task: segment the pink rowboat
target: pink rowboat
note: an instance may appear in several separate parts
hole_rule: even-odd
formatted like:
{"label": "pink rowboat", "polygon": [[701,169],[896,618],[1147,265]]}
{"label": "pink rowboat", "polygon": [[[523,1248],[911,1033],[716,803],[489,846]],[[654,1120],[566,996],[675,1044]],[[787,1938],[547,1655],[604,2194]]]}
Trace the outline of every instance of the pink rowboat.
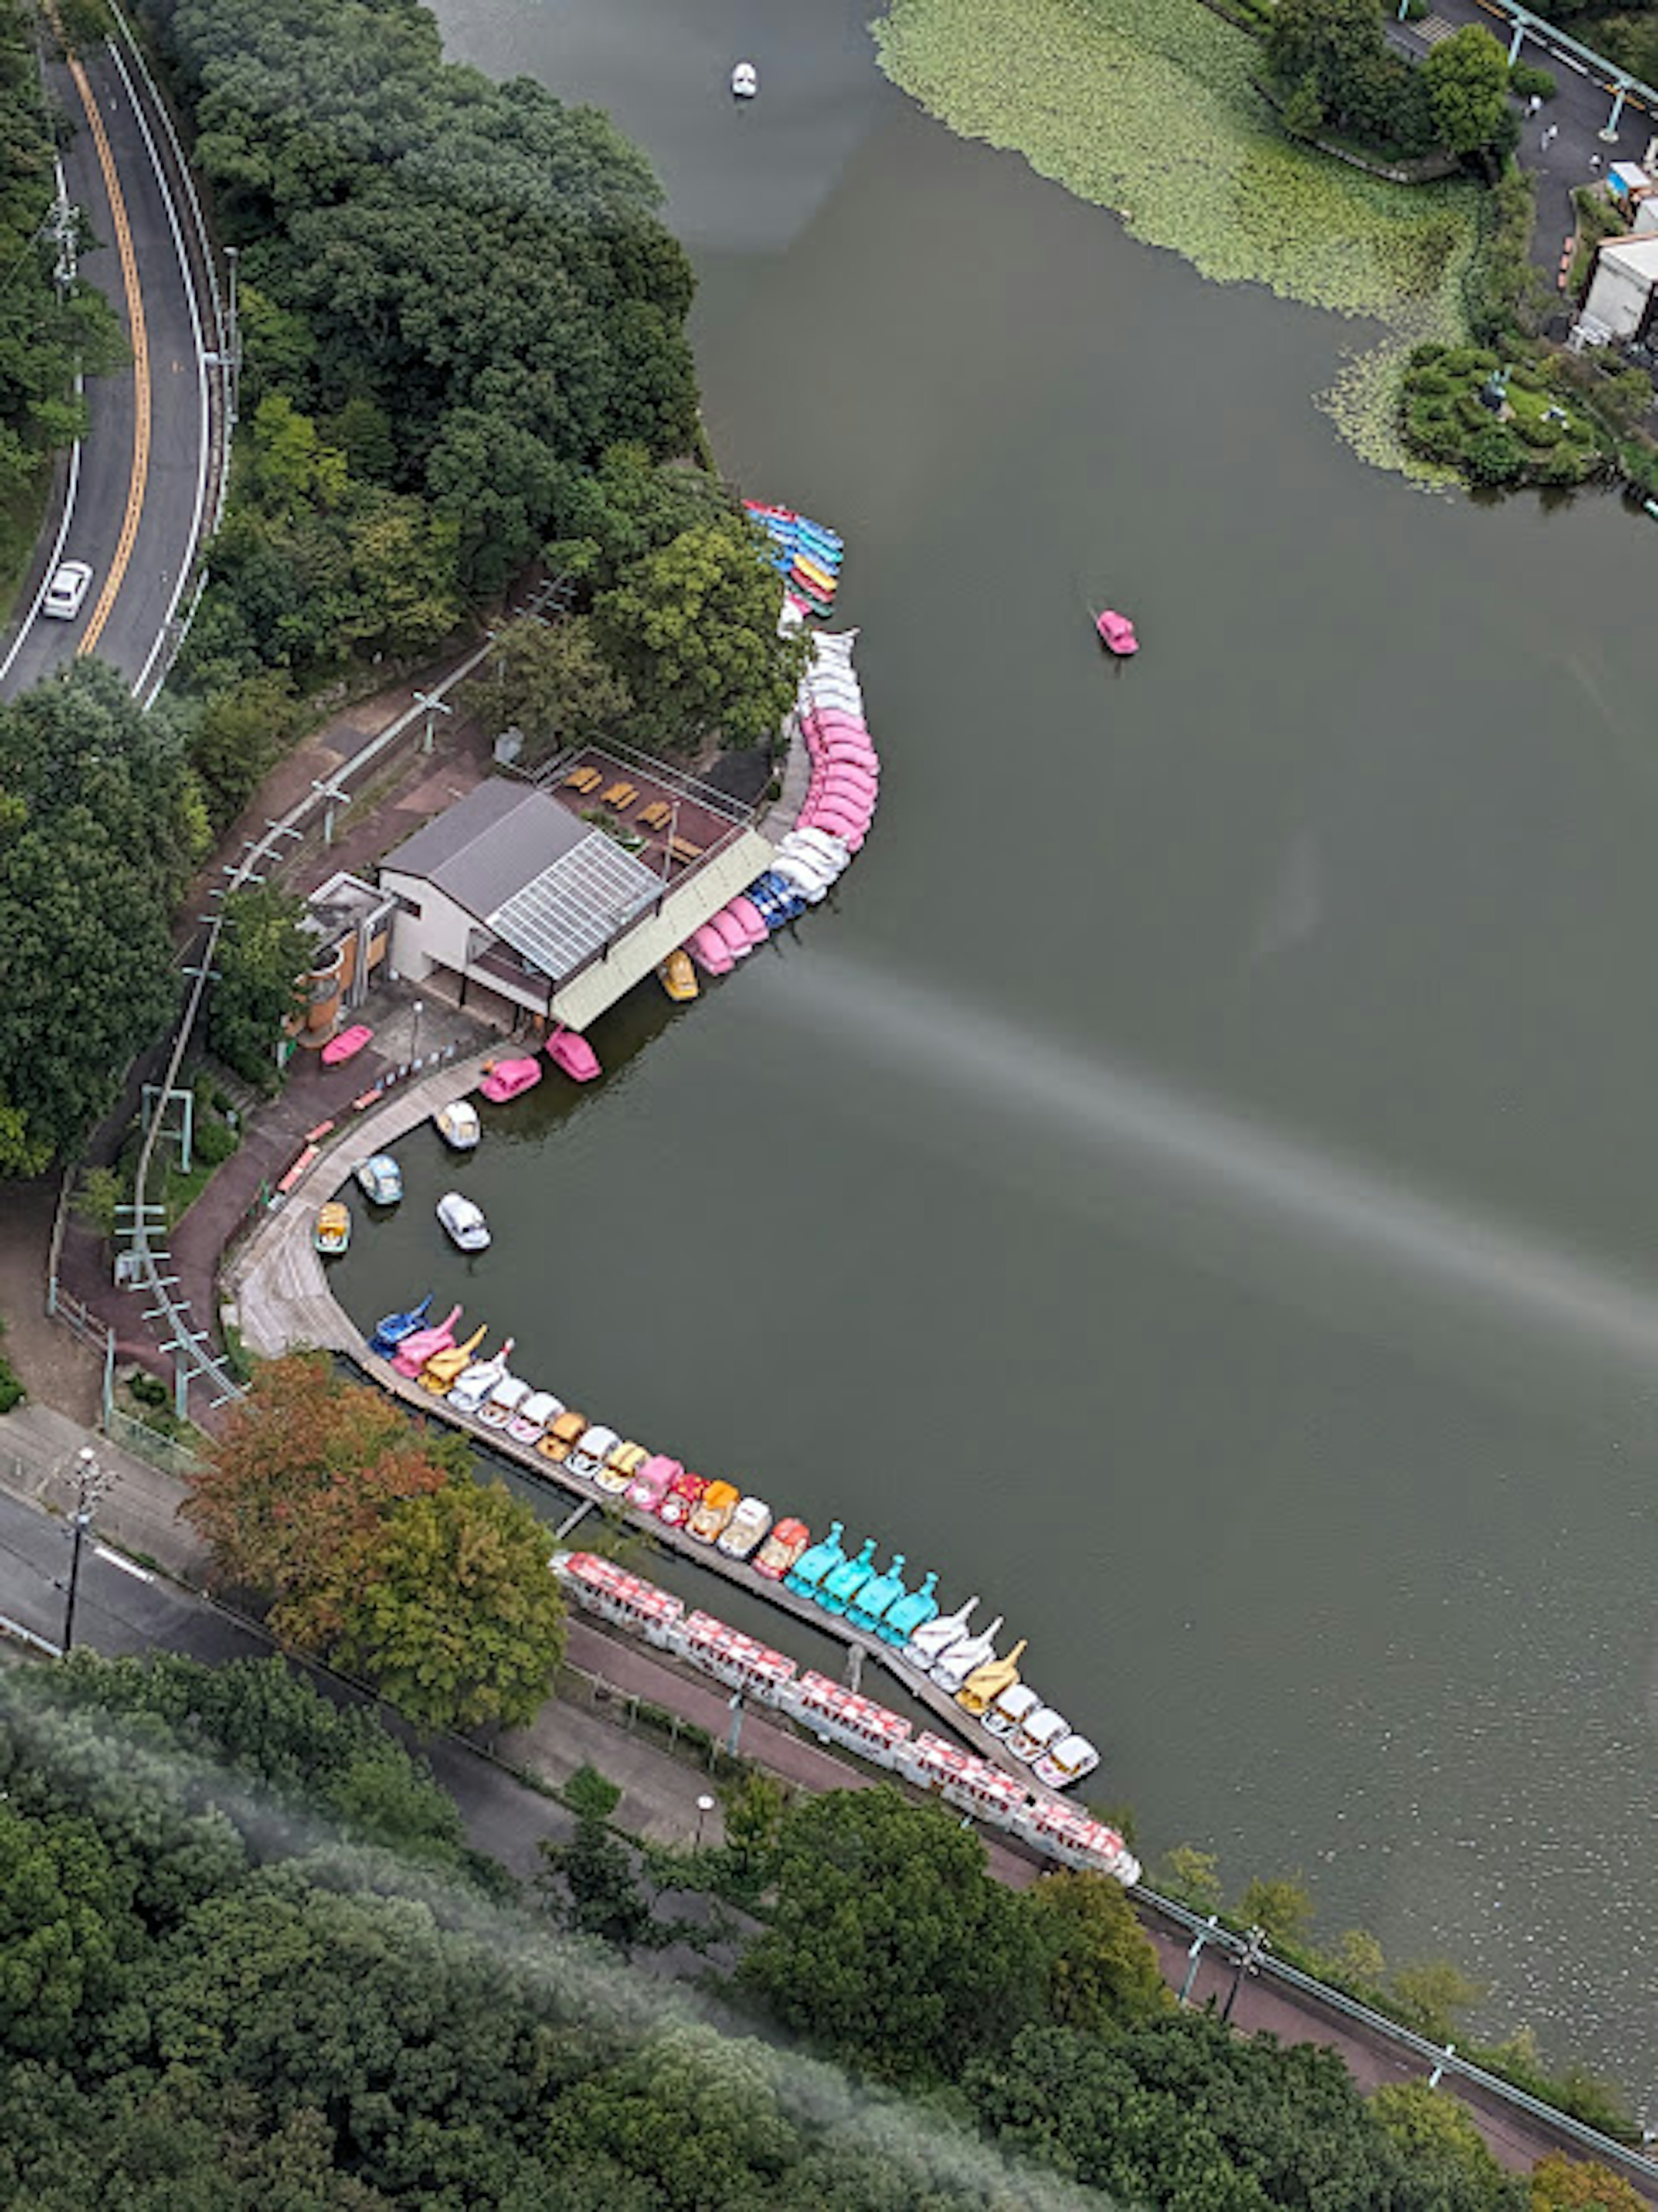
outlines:
{"label": "pink rowboat", "polygon": [[1137,653],[1139,647],[1133,624],[1127,617],[1107,608],[1096,617],[1095,627],[1101,641],[1117,657],[1128,657]]}
{"label": "pink rowboat", "polygon": [[542,1079],[542,1071],[538,1060],[532,1057],[517,1057],[495,1062],[487,1072],[479,1085],[480,1094],[492,1103],[506,1103],[533,1087]]}
{"label": "pink rowboat", "polygon": [[397,1372],[407,1377],[415,1377],[435,1352],[454,1347],[455,1328],[463,1310],[459,1304],[455,1304],[441,1324],[416,1332],[407,1339],[397,1352],[392,1363]]}
{"label": "pink rowboat", "polygon": [[562,1028],[546,1042],[546,1054],[554,1063],[575,1081],[584,1083],[592,1080],[602,1073],[601,1065],[592,1048],[580,1032]]}
{"label": "pink rowboat", "polygon": [[323,1065],[334,1066],[349,1060],[372,1040],[374,1031],[367,1024],[357,1024],[345,1030],[323,1047],[320,1056]]}

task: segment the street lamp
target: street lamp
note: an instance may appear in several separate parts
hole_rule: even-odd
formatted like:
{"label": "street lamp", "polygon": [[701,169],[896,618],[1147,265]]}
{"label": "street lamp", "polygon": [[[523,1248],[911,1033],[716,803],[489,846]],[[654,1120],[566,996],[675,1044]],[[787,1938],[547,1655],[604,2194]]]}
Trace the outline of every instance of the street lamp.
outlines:
{"label": "street lamp", "polygon": [[707,1817],[715,1808],[715,1799],[708,1794],[700,1794],[695,1801],[698,1817],[695,1833],[695,1847],[701,1849],[704,1826]]}
{"label": "street lamp", "polygon": [[82,1446],[76,1455],[77,1504],[71,1519],[71,1552],[61,1649],[65,1656],[71,1649],[80,1567],[85,1536],[92,1525],[94,1509],[109,1479],[100,1469],[92,1446]]}
{"label": "street lamp", "polygon": [[411,1041],[410,1056],[411,1070],[418,1067],[420,1029],[423,1008],[422,1000],[417,999],[413,1003],[412,1014]]}
{"label": "street lamp", "polygon": [[1246,1976],[1258,1972],[1260,1961],[1266,1949],[1270,1948],[1265,1930],[1258,1926],[1252,1926],[1248,1931],[1244,1948],[1237,1956],[1235,1967],[1235,1979],[1220,2016],[1223,2024],[1230,2022],[1239,1990]]}

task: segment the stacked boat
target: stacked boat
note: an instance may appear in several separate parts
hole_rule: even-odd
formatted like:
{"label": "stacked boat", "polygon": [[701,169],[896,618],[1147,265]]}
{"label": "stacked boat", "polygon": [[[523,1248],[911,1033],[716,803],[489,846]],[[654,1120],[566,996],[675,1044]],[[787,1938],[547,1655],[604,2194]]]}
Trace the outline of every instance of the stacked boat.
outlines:
{"label": "stacked boat", "polygon": [[773,560],[783,576],[788,601],[802,617],[828,617],[831,612],[845,549],[841,538],[833,531],[790,509],[745,499],[743,505],[750,518],[765,530],[774,544]]}
{"label": "stacked boat", "polygon": [[724,1480],[706,1478],[669,1455],[653,1450],[511,1372],[512,1338],[494,1355],[483,1353],[483,1327],[458,1342],[459,1306],[435,1326],[424,1326],[430,1297],[407,1311],[384,1317],[368,1347],[448,1408],[543,1456],[562,1472],[638,1514],[651,1516],[791,1591],[889,1647],[894,1662],[931,1681],[1054,1790],[1076,1784],[1098,1765],[1097,1749],[1020,1679],[1024,1639],[998,1656],[1001,1615],[976,1634],[970,1625],[980,1602],[976,1595],[948,1615],[941,1612],[932,1570],[913,1589],[905,1581],[906,1556],[896,1552],[884,1568],[876,1565],[877,1538],[849,1552],[838,1520],[816,1545],[804,1520],[775,1515],[768,1501]]}
{"label": "stacked boat", "polygon": [[856,631],[816,635],[796,704],[801,732],[812,763],[809,790],[794,826],[782,839],[771,867],[693,933],[683,949],[709,975],[723,976],[759,945],[824,897],[866,840],[878,795],[880,763],[865,720],[861,690],[852,665]]}
{"label": "stacked boat", "polygon": [[774,1705],[824,1741],[837,1741],[974,1817],[1012,1832],[1041,1853],[1068,1866],[1105,1874],[1128,1886],[1139,1881],[1141,1867],[1119,1832],[1086,1810],[1049,1794],[1036,1784],[913,1724],[909,1719],[796,1662],[613,1562],[589,1553],[559,1551],[550,1564],[571,1600],[720,1680],[738,1693],[732,1703],[753,1699]]}

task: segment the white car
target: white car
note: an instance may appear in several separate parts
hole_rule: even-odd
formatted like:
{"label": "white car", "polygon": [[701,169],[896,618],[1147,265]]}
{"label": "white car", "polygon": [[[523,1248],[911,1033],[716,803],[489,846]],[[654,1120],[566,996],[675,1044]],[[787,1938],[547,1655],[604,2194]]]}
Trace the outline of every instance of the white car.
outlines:
{"label": "white car", "polygon": [[70,560],[61,564],[53,576],[46,593],[42,611],[47,617],[65,620],[73,619],[79,612],[88,594],[93,577],[93,570],[86,562]]}

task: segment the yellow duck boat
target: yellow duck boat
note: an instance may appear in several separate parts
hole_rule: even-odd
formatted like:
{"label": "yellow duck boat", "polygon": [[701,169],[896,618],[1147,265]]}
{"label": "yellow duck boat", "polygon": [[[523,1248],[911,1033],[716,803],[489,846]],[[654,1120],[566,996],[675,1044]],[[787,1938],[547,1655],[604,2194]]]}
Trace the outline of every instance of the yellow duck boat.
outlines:
{"label": "yellow duck boat", "polygon": [[472,1360],[487,1332],[488,1323],[482,1325],[463,1343],[435,1353],[421,1371],[418,1379],[422,1389],[436,1395],[446,1395]]}
{"label": "yellow duck boat", "polygon": [[689,955],[682,949],[674,951],[658,965],[656,972],[664,989],[671,1000],[680,1003],[688,1002],[699,997],[699,988],[692,962]]}
{"label": "yellow duck boat", "polygon": [[1020,1680],[1018,1662],[1027,1646],[1028,1639],[1021,1639],[1004,1657],[990,1659],[970,1674],[955,1698],[959,1707],[975,1717],[982,1716],[993,1702]]}

